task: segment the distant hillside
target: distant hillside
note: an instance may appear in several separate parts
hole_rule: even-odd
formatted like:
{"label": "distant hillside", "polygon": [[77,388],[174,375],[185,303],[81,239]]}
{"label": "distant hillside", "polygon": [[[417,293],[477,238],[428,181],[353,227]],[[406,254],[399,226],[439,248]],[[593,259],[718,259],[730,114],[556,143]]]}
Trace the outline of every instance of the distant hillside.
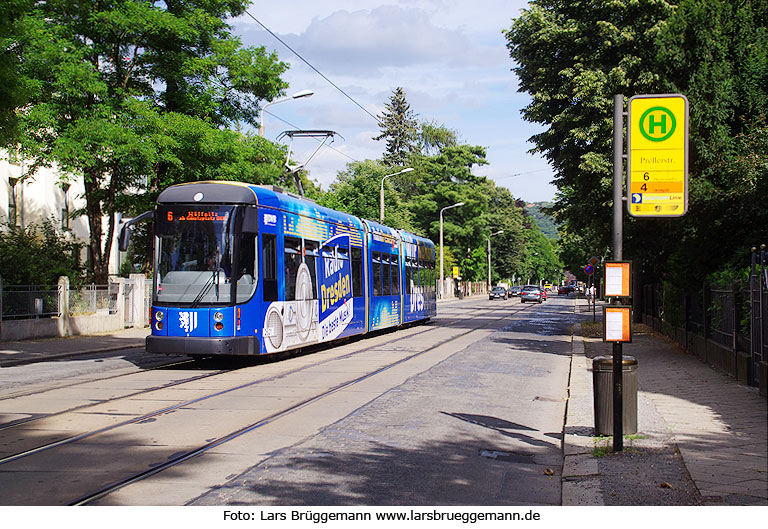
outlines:
{"label": "distant hillside", "polygon": [[553,203],[551,202],[536,202],[532,203],[526,203],[524,207],[527,214],[531,216],[547,238],[559,240],[558,230],[553,218],[542,211],[542,208],[552,207]]}

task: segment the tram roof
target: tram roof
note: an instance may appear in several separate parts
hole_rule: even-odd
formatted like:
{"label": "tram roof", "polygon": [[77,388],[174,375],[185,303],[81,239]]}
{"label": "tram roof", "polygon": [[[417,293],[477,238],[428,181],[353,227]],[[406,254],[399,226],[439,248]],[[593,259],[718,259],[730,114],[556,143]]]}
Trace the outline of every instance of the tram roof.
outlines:
{"label": "tram roof", "polygon": [[397,230],[371,220],[363,220],[353,215],[324,207],[274,186],[263,186],[231,181],[209,181],[193,182],[171,186],[162,191],[157,199],[159,204],[179,203],[184,204],[198,203],[205,204],[234,204],[257,205],[285,210],[297,214],[309,216],[330,222],[342,223],[355,226],[362,230],[365,223],[371,232],[385,233],[397,239],[434,248],[434,243],[429,239],[401,230]]}
{"label": "tram roof", "polygon": [[274,208],[327,221],[352,225],[362,230],[363,226],[362,222],[358,217],[321,206],[311,200],[300,197],[274,186],[262,186],[230,181],[204,181],[175,185],[167,188],[161,192],[158,198],[158,204],[178,203],[223,204],[236,204],[255,205]]}

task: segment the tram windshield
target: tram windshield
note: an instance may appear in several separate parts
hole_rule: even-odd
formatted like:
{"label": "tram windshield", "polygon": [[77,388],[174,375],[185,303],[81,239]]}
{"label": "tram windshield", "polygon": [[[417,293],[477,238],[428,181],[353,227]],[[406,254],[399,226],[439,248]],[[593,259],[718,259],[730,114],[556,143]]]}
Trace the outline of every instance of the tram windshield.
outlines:
{"label": "tram windshield", "polygon": [[[188,306],[208,305],[224,305],[232,303],[234,292],[232,278],[233,264],[237,262],[234,253],[236,207],[218,205],[158,206],[157,225],[158,245],[157,280],[155,287],[155,303]],[[236,278],[237,302],[249,298],[255,286],[254,275],[254,235],[250,234],[250,239],[241,241],[242,267]]]}

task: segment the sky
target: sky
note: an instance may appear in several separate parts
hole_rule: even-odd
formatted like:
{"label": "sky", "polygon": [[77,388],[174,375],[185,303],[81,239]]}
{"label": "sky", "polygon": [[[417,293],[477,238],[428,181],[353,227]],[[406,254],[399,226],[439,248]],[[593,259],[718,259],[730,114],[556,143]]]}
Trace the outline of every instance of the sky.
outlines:
{"label": "sky", "polygon": [[[417,120],[437,123],[457,132],[461,142],[486,147],[488,165],[475,168],[474,174],[488,177],[517,197],[530,202],[554,200],[556,189],[550,182],[554,174],[545,158],[528,152],[534,145],[527,140],[543,128],[523,120],[521,111],[530,101],[528,94],[518,92],[517,80],[502,32],[528,3],[521,0],[293,0],[255,0],[247,11],[338,87],[334,87],[247,14],[229,21],[245,46],[265,46],[291,67],[282,77],[289,85],[286,96],[312,89],[313,96],[271,104],[263,115],[265,137],[273,141],[285,130],[333,130],[339,134],[329,146],[322,147],[306,166],[310,177],[326,190],[350,161],[382,158],[386,142],[373,140],[381,131],[373,116],[380,116],[397,86],[402,88]],[[293,159],[303,163],[319,144],[314,138],[296,138],[292,144]]]}

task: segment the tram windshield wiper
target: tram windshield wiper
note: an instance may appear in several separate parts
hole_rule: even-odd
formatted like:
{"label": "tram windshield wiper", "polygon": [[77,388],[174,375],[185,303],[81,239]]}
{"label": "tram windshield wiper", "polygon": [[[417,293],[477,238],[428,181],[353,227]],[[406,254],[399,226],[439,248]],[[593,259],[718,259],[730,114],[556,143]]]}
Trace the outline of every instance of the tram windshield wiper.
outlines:
{"label": "tram windshield wiper", "polygon": [[191,308],[196,308],[203,298],[208,292],[213,285],[216,284],[216,295],[218,300],[218,269],[213,271],[213,272],[210,278],[206,282],[192,303]]}

